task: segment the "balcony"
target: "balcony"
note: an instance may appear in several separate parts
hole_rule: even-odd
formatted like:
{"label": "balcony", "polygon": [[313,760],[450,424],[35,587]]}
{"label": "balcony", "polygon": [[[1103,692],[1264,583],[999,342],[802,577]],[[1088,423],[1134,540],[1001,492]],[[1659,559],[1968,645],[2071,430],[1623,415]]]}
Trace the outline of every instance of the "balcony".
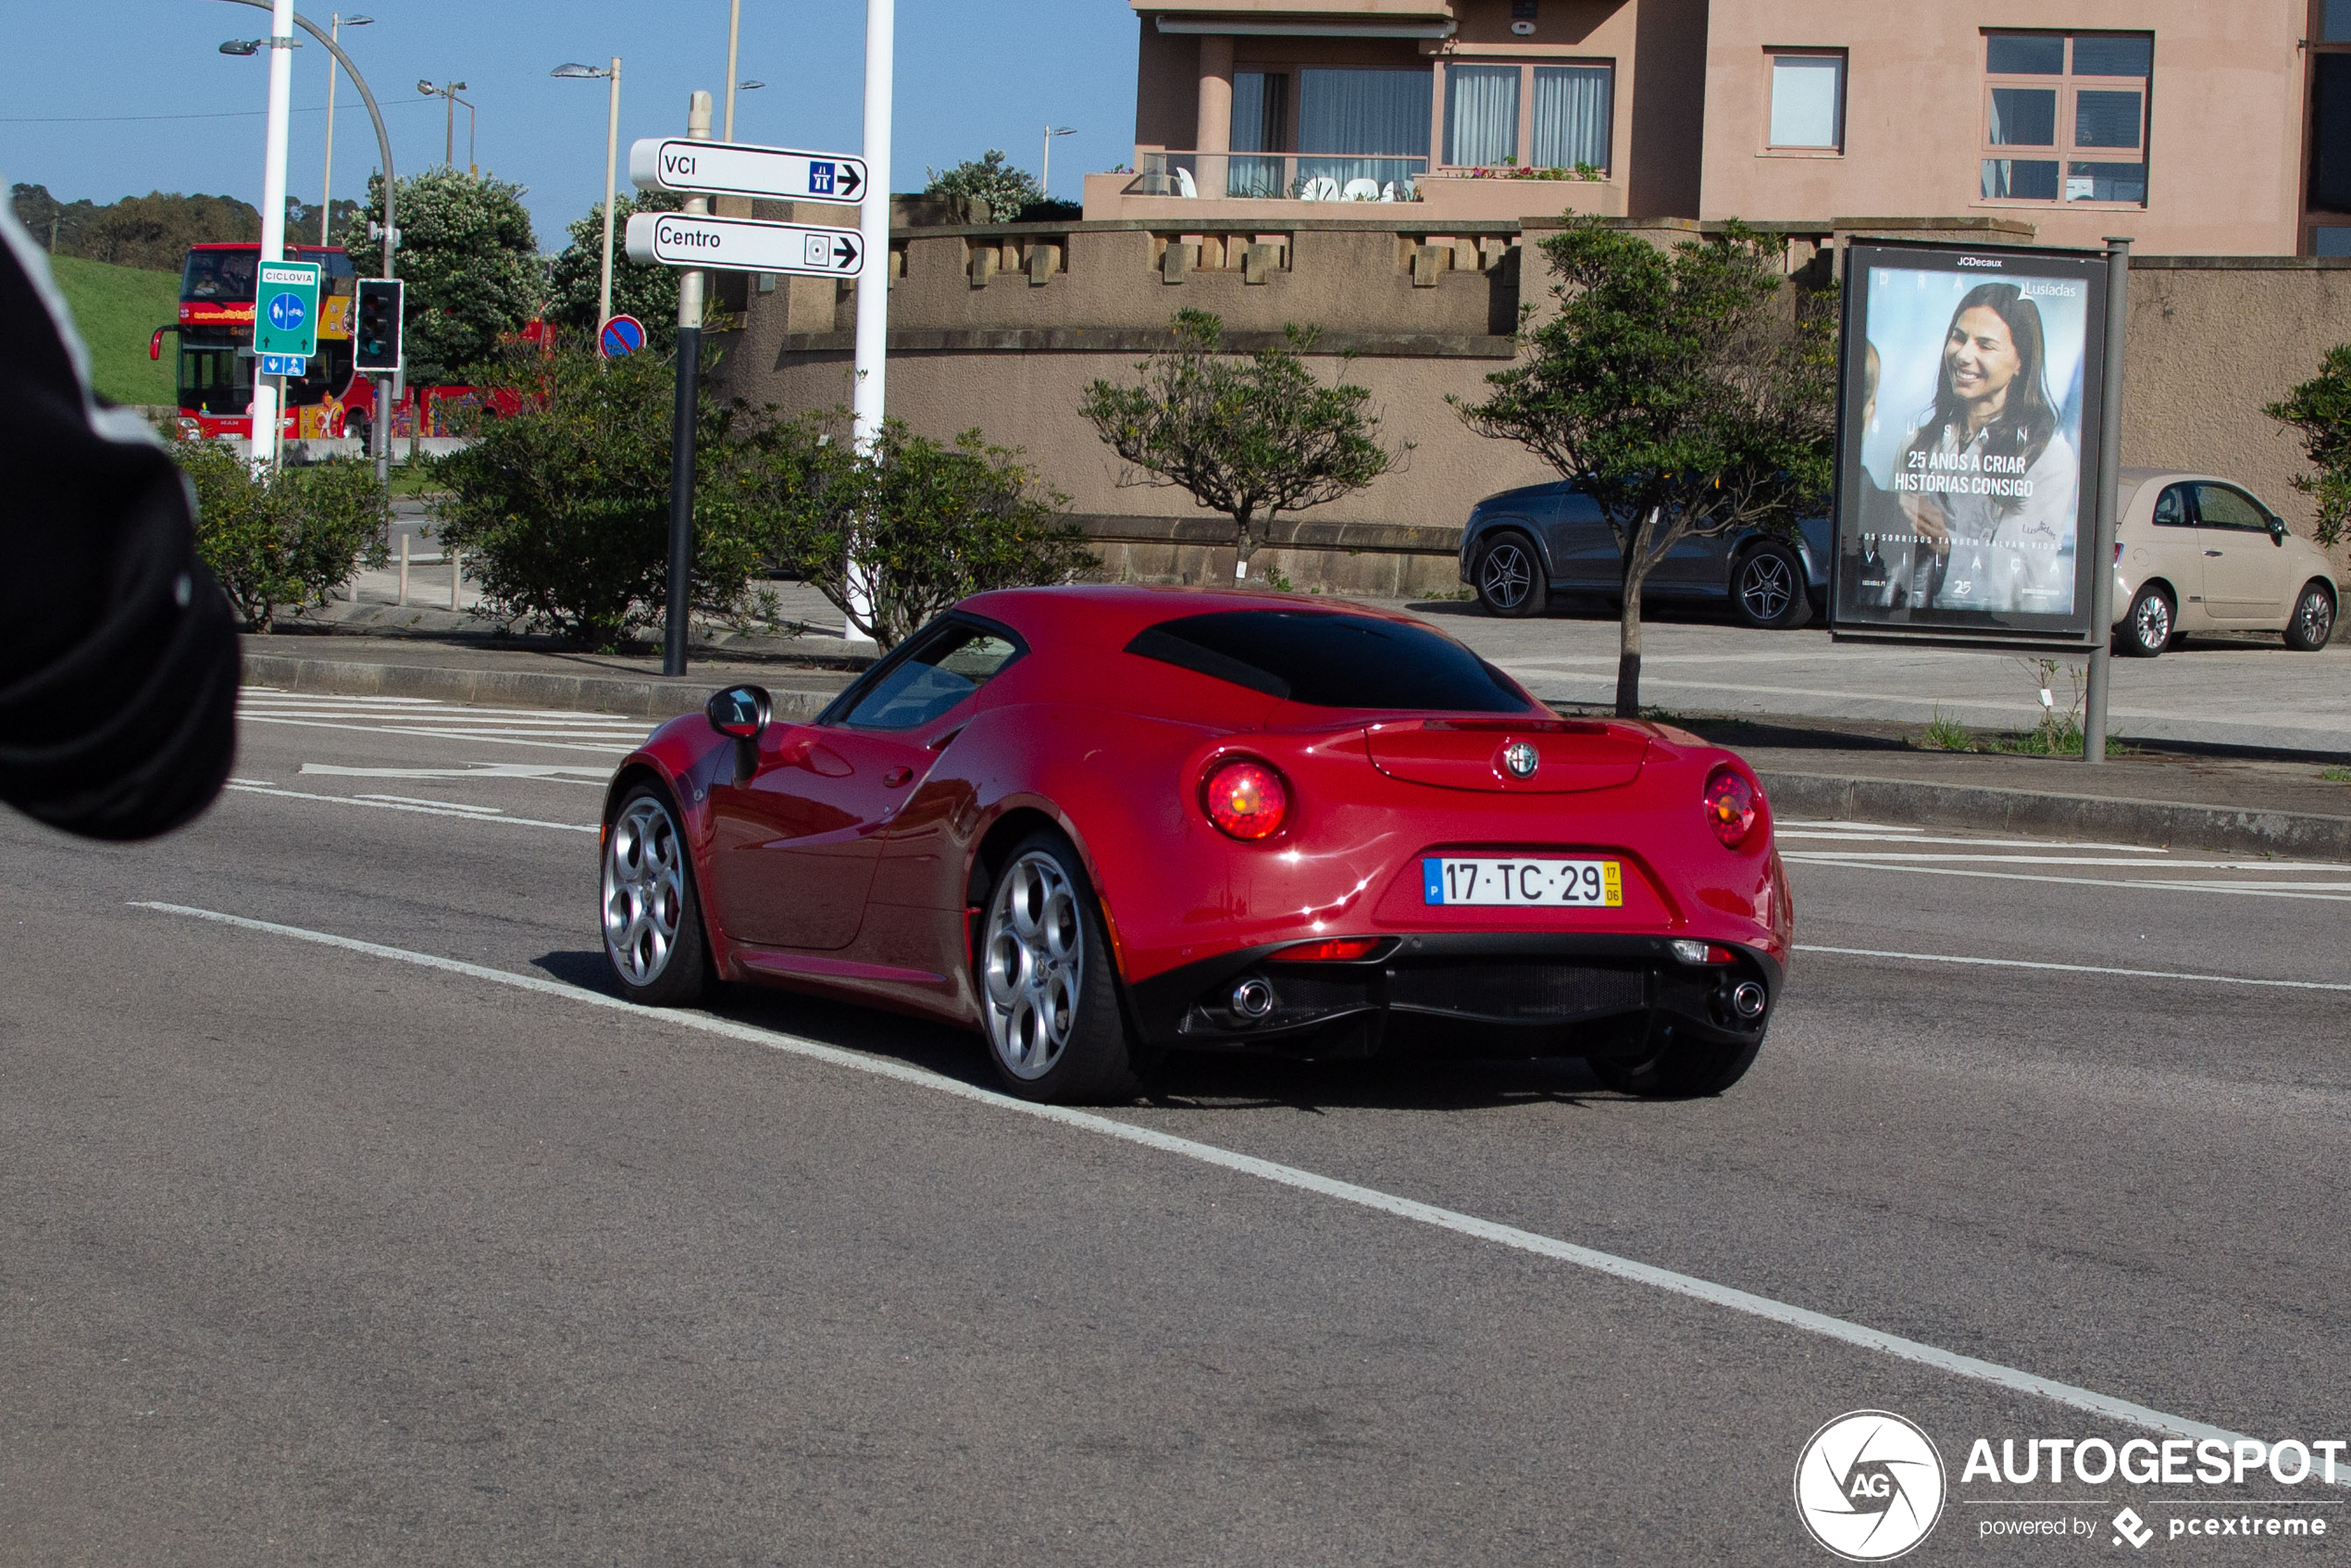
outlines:
{"label": "balcony", "polygon": [[1429,157],[1408,155],[1218,152],[1145,147],[1138,150],[1136,171],[1086,176],[1085,218],[1163,220],[1339,217],[1368,205],[1406,205],[1412,218],[1481,220],[1557,217],[1565,212],[1623,218],[1626,212],[1624,185],[1608,171],[1586,170],[1584,174],[1433,168]]}

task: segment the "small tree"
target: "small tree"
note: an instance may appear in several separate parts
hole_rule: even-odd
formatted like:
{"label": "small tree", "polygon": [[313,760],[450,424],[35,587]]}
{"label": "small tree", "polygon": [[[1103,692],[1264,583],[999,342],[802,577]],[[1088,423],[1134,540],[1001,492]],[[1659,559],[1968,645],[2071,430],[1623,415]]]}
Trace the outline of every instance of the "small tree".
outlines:
{"label": "small tree", "polygon": [[2284,399],[2265,405],[2265,415],[2299,431],[2311,472],[2295,475],[2291,481],[2295,489],[2319,503],[2315,535],[2320,545],[2332,547],[2344,538],[2346,518],[2351,518],[2351,345],[2339,345],[2327,352],[2317,376],[2295,387]]}
{"label": "small tree", "polygon": [[[634,262],[627,254],[625,241],[628,218],[638,212],[678,209],[683,198],[670,192],[651,191],[619,194],[615,204],[613,306],[616,313],[632,316],[645,327],[647,346],[665,355],[675,349],[679,270],[660,264]],[[569,245],[555,256],[550,268],[551,317],[557,324],[591,337],[597,329],[602,280],[603,207],[600,202],[585,217],[568,225]]]}
{"label": "small tree", "polygon": [[946,445],[914,434],[889,419],[870,452],[841,438],[837,416],[774,425],[750,442],[741,484],[754,527],[776,567],[812,584],[885,652],[968,594],[992,589],[1063,582],[1099,565],[1062,510],[1068,497],[1040,487],[1014,450],[988,444],[975,429]]}
{"label": "small tree", "polygon": [[[605,364],[582,344],[545,356],[531,349],[509,349],[498,367],[500,381],[523,394],[520,414],[483,423],[478,439],[464,450],[431,461],[431,475],[449,493],[435,508],[442,542],[465,552],[492,607],[592,647],[609,647],[665,613],[675,360],[649,349]],[[759,553],[747,534],[732,473],[731,416],[705,396],[699,416],[693,604],[713,614],[740,615]]]}
{"label": "small tree", "polygon": [[[410,383],[442,384],[462,380],[470,367],[494,357],[502,340],[518,331],[539,308],[546,289],[545,274],[520,186],[443,167],[401,180],[397,208],[399,240],[395,263],[405,286],[404,345]],[[383,219],[381,171],[370,176],[367,198],[344,230],[344,244],[356,255],[368,255],[367,230]]]}
{"label": "small tree", "polygon": [[349,579],[361,559],[380,566],[386,556],[384,501],[368,463],[342,459],[305,467],[255,467],[224,442],[180,439],[171,449],[196,492],[197,554],[223,587],[251,632],[267,633],[275,612],[282,606],[324,604],[328,590]]}
{"label": "small tree", "polygon": [[1025,209],[1044,200],[1044,194],[1036,178],[1025,170],[1010,165],[1006,153],[991,148],[979,159],[967,160],[942,171],[927,168],[926,194],[972,196],[987,202],[992,222],[1014,222]]}
{"label": "small tree", "polygon": [[1623,604],[1616,714],[1638,716],[1643,582],[1680,541],[1752,527],[1786,530],[1829,491],[1833,467],[1835,374],[1834,294],[1798,292],[1783,273],[1784,244],[1732,222],[1718,234],[1662,250],[1598,218],[1574,218],[1541,246],[1555,276],[1556,316],[1519,334],[1520,361],[1486,378],[1492,392],[1474,405],[1451,399],[1473,430],[1522,443],[1592,497],[1619,541]]}
{"label": "small tree", "polygon": [[1390,451],[1378,441],[1381,417],[1369,409],[1370,391],[1341,380],[1326,386],[1317,380],[1302,357],[1316,342],[1313,330],[1286,327],[1284,345],[1240,358],[1223,352],[1221,319],[1213,314],[1185,309],[1171,323],[1175,345],[1137,365],[1142,384],[1126,388],[1097,379],[1088,389],[1080,413],[1133,469],[1119,481],[1185,488],[1200,505],[1231,516],[1240,575],[1281,512],[1301,510],[1342,498],[1401,466],[1412,443]]}

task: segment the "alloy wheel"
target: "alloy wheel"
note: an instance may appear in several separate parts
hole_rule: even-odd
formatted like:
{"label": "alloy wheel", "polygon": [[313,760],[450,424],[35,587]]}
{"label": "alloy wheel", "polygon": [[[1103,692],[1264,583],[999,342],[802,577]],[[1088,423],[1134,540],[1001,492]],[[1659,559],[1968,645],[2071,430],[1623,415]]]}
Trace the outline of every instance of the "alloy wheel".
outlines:
{"label": "alloy wheel", "polygon": [[669,962],[685,912],[684,849],[670,814],[657,799],[646,794],[630,802],[612,827],[603,856],[602,913],[604,940],[612,964],[632,986],[648,986],[661,976]]}
{"label": "alloy wheel", "polygon": [[2150,593],[2141,600],[2135,618],[2134,629],[2141,646],[2150,652],[2159,652],[2168,646],[2171,634],[2171,613],[2170,604],[2158,593]]}
{"label": "alloy wheel", "polygon": [[1778,554],[1766,552],[1751,556],[1741,573],[1741,599],[1751,617],[1760,622],[1775,622],[1785,613],[1793,598],[1794,587],[1787,561]]}
{"label": "alloy wheel", "polygon": [[2328,594],[2314,586],[2306,591],[2296,610],[2295,628],[2306,646],[2316,648],[2323,646],[2332,633],[2334,607]]}
{"label": "alloy wheel", "polygon": [[1532,565],[1524,547],[1506,540],[1486,549],[1480,570],[1479,588],[1489,604],[1499,609],[1514,609],[1524,601],[1533,584]]}
{"label": "alloy wheel", "polygon": [[987,1032],[999,1063],[1013,1076],[1027,1081],[1042,1077],[1061,1061],[1075,1030],[1084,976],[1084,923],[1076,890],[1066,872],[1051,854],[1036,850],[1019,856],[1001,876],[990,900],[982,949]]}

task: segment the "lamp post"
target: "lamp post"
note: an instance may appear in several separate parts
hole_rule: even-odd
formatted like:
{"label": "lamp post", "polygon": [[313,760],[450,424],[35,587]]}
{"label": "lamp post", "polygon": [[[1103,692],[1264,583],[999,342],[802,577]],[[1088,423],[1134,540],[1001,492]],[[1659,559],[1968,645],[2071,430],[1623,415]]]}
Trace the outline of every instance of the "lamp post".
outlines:
{"label": "lamp post", "polygon": [[606,175],[604,193],[598,336],[613,315],[612,302],[617,134],[622,66],[621,56],[613,56],[607,68],[599,68],[578,63],[567,63],[553,69],[552,77],[572,79],[609,78]]}
{"label": "lamp post", "polygon": [[[323,247],[330,243],[331,201],[331,181],[334,116],[338,75],[334,59],[330,56],[329,92],[326,109],[326,127],[319,243]],[[341,25],[364,26],[372,24],[373,19],[364,15],[346,17],[335,12],[330,19],[330,44],[338,44]]]}
{"label": "lamp post", "polygon": [[720,140],[731,143],[733,139],[737,86],[738,51],[741,0],[730,0],[730,9],[726,72],[725,80],[727,84]]}
{"label": "lamp post", "polygon": [[1046,125],[1043,135],[1043,152],[1040,175],[1040,194],[1050,201],[1050,163],[1051,143],[1054,138],[1075,133],[1076,128],[1055,128]]}
{"label": "lamp post", "polygon": [[443,96],[447,106],[444,149],[444,166],[454,168],[454,108],[462,102],[469,110],[469,172],[479,172],[473,159],[474,149],[475,106],[457,95],[469,87],[466,81],[453,81],[438,86],[429,81],[419,80],[417,89],[422,94]]}

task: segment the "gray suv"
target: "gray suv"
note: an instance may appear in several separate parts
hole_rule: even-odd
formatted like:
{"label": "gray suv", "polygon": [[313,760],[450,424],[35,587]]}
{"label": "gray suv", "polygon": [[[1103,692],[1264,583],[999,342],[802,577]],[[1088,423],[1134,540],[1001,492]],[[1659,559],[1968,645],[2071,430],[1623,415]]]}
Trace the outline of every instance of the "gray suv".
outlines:
{"label": "gray suv", "polygon": [[[1620,554],[1614,535],[1595,502],[1567,480],[1502,492],[1474,504],[1463,530],[1460,556],[1461,579],[1474,586],[1481,606],[1491,615],[1514,617],[1540,614],[1553,593],[1616,595],[1621,585]],[[1644,600],[1726,601],[1744,624],[1770,630],[1803,626],[1824,604],[1832,554],[1831,520],[1825,514],[1801,521],[1793,541],[1751,529],[1681,541],[1654,569],[1644,585]]]}

